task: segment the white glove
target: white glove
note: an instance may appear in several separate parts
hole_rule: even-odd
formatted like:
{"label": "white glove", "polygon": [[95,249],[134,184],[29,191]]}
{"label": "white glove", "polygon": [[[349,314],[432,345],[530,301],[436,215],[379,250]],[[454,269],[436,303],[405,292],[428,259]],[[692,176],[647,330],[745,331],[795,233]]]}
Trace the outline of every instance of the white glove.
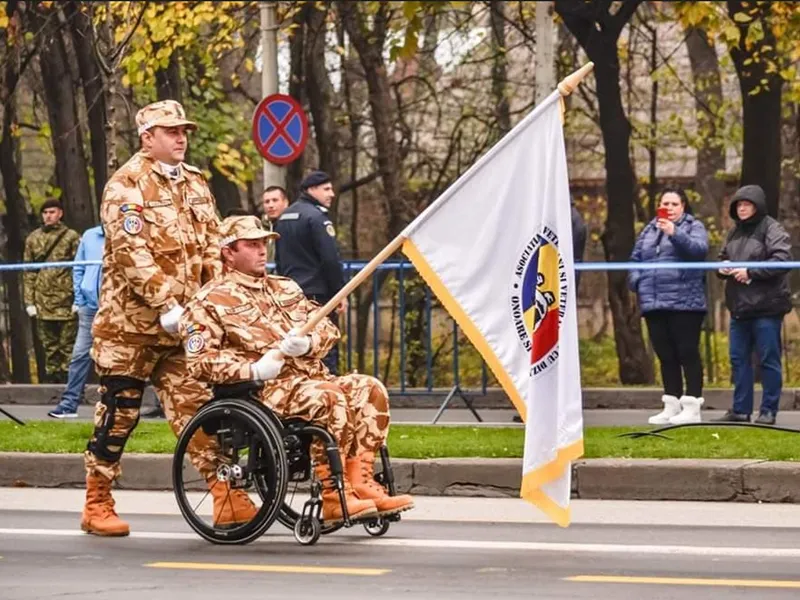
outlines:
{"label": "white glove", "polygon": [[73,304],[71,308],[71,312],[74,314],[78,313],[79,311],[79,307],[77,304]]}
{"label": "white glove", "polygon": [[177,305],[160,316],[160,325],[169,333],[178,333],[179,320],[184,310],[182,306]]}
{"label": "white glove", "polygon": [[33,317],[32,318],[37,316],[37,309],[35,305],[29,305],[27,306],[26,307],[26,311],[29,317]]}
{"label": "white glove", "polygon": [[259,381],[266,381],[276,378],[284,365],[285,361],[283,358],[279,358],[277,351],[271,350],[264,355],[256,362],[251,365],[252,379]]}
{"label": "white glove", "polygon": [[297,329],[291,329],[279,345],[279,349],[283,355],[291,357],[299,357],[309,352],[311,343],[311,340],[309,336],[305,336],[301,337],[297,335],[298,331]]}

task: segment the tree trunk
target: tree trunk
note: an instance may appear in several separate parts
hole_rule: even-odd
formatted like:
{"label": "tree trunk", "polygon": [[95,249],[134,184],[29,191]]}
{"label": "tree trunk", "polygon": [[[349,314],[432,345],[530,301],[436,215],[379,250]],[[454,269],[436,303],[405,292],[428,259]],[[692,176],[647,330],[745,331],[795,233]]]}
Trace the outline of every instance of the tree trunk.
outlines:
{"label": "tree trunk", "polygon": [[[788,232],[792,241],[793,256],[798,256],[798,241],[800,237],[800,182],[798,175],[800,171],[800,109],[797,103],[792,103],[784,108],[782,120],[782,152],[783,156],[781,174],[781,197],[779,215],[779,220]],[[789,281],[793,292],[800,290],[800,273],[792,269],[789,273]]]}
{"label": "tree trunk", "polygon": [[[93,172],[95,196],[95,205],[99,206],[108,177],[106,130],[107,115],[106,110],[106,100],[101,72],[98,67],[93,48],[94,38],[90,17],[79,8],[78,2],[72,0],[64,4],[64,10],[69,19],[71,36],[77,59],[87,112],[91,152],[91,163]],[[93,217],[98,213],[94,211]]]}
{"label": "tree trunk", "polygon": [[718,224],[723,212],[725,183],[717,176],[725,171],[725,150],[717,140],[717,126],[722,100],[722,89],[718,58],[714,47],[710,43],[704,31],[691,27],[687,32],[686,43],[691,65],[694,88],[698,139],[695,191],[700,196],[697,213],[704,217],[713,217]]}
{"label": "tree trunk", "polygon": [[[289,95],[296,99],[302,106],[306,106],[305,81],[306,77],[304,61],[305,47],[305,23],[306,13],[314,8],[308,4],[293,14],[293,27],[289,34],[290,60]],[[286,167],[286,187],[290,200],[293,200],[303,176],[305,163],[305,152]]]}
{"label": "tree trunk", "polygon": [[[22,263],[24,242],[29,232],[25,202],[20,191],[21,174],[16,160],[18,149],[18,137],[14,134],[17,127],[16,88],[21,74],[18,69],[20,65],[17,43],[9,42],[5,58],[4,71],[3,125],[0,140],[0,166],[5,194],[6,214],[4,224],[7,237],[7,258],[10,263]],[[16,325],[10,327],[10,336],[12,363],[12,382],[17,383],[30,383],[30,373],[26,332],[30,320],[24,310],[22,293],[20,271],[4,271],[3,278],[6,287],[9,306],[9,322]]]}
{"label": "tree trunk", "polygon": [[398,235],[411,219],[406,206],[405,191],[401,181],[402,167],[399,149],[394,130],[394,104],[383,56],[383,47],[388,19],[387,15],[388,3],[381,1],[379,10],[372,19],[372,30],[368,32],[361,10],[360,3],[349,1],[337,2],[345,29],[353,45],[356,49],[365,74],[377,151],[377,162],[383,186],[385,204],[389,218],[389,238]]}
{"label": "tree trunk", "polygon": [[730,52],[738,75],[743,105],[743,140],[741,185],[759,184],[765,192],[768,212],[773,218],[778,216],[780,193],[781,149],[781,108],[782,80],[776,69],[770,67],[779,63],[776,48],[776,41],[767,18],[771,9],[768,2],[741,2],[728,0],[728,11],[733,20],[737,14],[747,14],[756,22],[761,22],[763,37],[748,48],[745,41],[750,23],[737,23],[741,33],[740,44],[731,48]]}
{"label": "tree trunk", "polygon": [[505,28],[505,1],[495,1],[490,3],[491,25],[491,39],[492,51],[494,56],[492,66],[492,94],[495,104],[495,116],[498,132],[497,140],[502,138],[511,128],[509,100],[507,96],[507,56]]}
{"label": "tree trunk", "polygon": [[48,113],[56,165],[56,179],[61,190],[66,223],[75,229],[82,231],[94,225],[96,220],[91,198],[91,192],[75,93],[75,87],[68,66],[70,58],[54,13],[40,14],[41,7],[31,9],[33,32],[43,29],[44,40],[40,53],[41,76]]}
{"label": "tree trunk", "polygon": [[[631,125],[622,106],[620,84],[620,69],[617,45],[619,35],[640,2],[632,0],[622,5],[614,16],[610,15],[611,2],[597,2],[590,6],[580,0],[560,0],[555,5],[566,25],[594,63],[600,121],[605,153],[606,187],[608,215],[602,240],[607,261],[628,261],[634,244],[634,218],[633,207],[636,200],[636,181],[630,158]],[[613,271],[608,273],[609,299],[614,325],[614,334],[618,358],[620,379],[623,384],[644,384],[654,382],[653,368],[642,337],[640,312],[628,289],[625,272]]]}
{"label": "tree trunk", "polygon": [[[319,167],[330,175],[335,187],[341,183],[340,171],[341,159],[340,153],[342,137],[335,122],[334,113],[336,106],[335,92],[329,78],[325,58],[326,36],[327,29],[326,22],[327,9],[321,9],[317,6],[310,5],[306,14],[306,35],[304,51],[305,78],[306,84],[305,89],[313,122],[316,142],[319,154]],[[338,202],[334,205],[331,217],[333,221],[337,222]]]}
{"label": "tree trunk", "polygon": [[[157,100],[174,100],[180,103],[183,103],[180,70],[180,63],[178,57],[177,52],[172,52],[166,69],[159,69],[155,72]],[[154,44],[154,51],[157,50],[157,44]]]}

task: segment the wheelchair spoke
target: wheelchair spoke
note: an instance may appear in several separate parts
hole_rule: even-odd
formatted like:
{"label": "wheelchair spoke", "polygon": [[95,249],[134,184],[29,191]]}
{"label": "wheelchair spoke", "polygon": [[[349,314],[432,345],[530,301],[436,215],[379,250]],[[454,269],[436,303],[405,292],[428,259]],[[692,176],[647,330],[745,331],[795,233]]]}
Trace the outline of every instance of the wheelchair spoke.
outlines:
{"label": "wheelchair spoke", "polygon": [[219,482],[215,481],[214,485],[205,493],[198,503],[193,509],[196,514],[199,508],[210,494],[211,494],[211,490],[219,484]]}

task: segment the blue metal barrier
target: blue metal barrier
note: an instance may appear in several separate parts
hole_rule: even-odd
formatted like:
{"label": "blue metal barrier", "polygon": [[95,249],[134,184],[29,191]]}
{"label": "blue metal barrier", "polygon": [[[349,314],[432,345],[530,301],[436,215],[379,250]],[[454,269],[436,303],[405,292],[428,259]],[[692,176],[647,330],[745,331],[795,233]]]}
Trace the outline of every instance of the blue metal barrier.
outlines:
{"label": "blue metal barrier", "polygon": [[[409,310],[418,310],[419,306],[409,307],[407,288],[410,272],[415,272],[414,266],[406,260],[383,262],[372,276],[372,292],[369,299],[372,332],[371,339],[363,340],[364,364],[368,364],[371,356],[371,374],[385,381],[394,395],[446,396],[439,413],[455,395],[461,396],[471,409],[470,396],[487,394],[489,375],[486,364],[481,360],[479,381],[475,376],[462,388],[463,379],[459,328],[452,320],[452,348],[443,356],[438,356],[434,348],[433,315],[438,306],[429,288],[425,285],[424,298],[422,303],[424,338],[424,384],[410,388],[408,384],[408,341],[405,323]],[[722,268],[800,269],[800,261],[787,262],[660,262],[656,263],[610,262],[575,263],[575,271],[619,271],[668,269],[715,270]],[[388,331],[397,332],[389,341],[381,343],[382,323],[386,329],[381,307],[381,289],[380,278],[397,283],[397,298],[392,300],[391,311],[399,326],[394,328],[394,322],[389,324]],[[351,305],[346,315],[340,315],[340,324],[343,328],[347,372],[352,371],[357,360],[355,306]],[[98,265],[103,261],[77,261],[71,262],[12,264],[0,264],[0,271],[31,270],[50,268],[69,268],[79,265]],[[342,261],[348,279],[366,266],[367,261]],[[393,368],[396,344],[399,354],[396,367]],[[449,368],[440,368],[449,361]],[[391,364],[386,364],[391,356]],[[441,343],[449,345],[448,340]]]}

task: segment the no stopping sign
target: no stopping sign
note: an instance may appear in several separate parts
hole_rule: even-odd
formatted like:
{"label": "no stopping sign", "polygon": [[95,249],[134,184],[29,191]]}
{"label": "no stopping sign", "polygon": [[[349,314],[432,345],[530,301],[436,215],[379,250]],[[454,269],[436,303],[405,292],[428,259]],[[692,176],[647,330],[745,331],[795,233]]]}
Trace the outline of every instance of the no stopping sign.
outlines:
{"label": "no stopping sign", "polygon": [[260,154],[271,163],[279,165],[285,165],[295,160],[302,154],[308,139],[308,123],[306,115],[299,103],[293,97],[283,94],[274,94],[264,98],[258,105],[254,113],[252,126],[253,140]]}

